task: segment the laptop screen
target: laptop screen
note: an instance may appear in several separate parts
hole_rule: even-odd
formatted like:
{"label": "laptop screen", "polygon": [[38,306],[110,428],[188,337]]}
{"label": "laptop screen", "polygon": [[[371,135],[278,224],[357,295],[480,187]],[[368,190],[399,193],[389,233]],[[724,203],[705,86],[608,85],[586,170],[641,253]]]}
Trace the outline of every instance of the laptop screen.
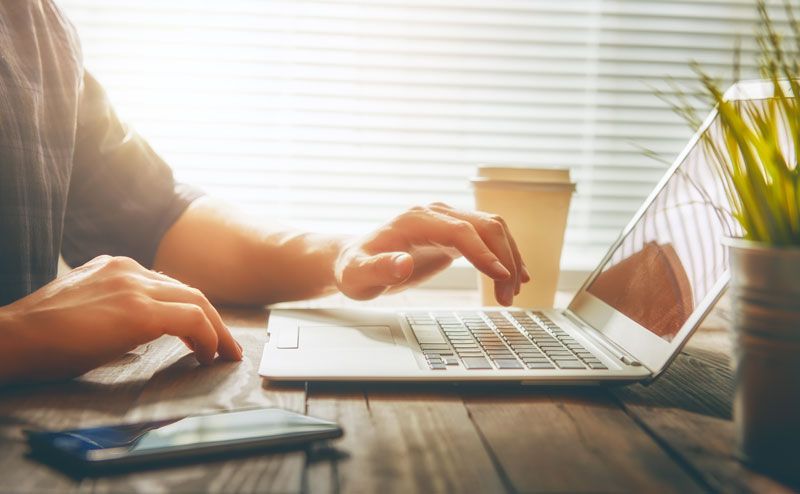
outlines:
{"label": "laptop screen", "polygon": [[[672,342],[695,309],[705,298],[728,269],[728,254],[721,240],[727,236],[738,236],[740,231],[731,214],[726,194],[712,160],[710,148],[701,139],[696,141],[669,179],[615,248],[586,289],[591,294],[667,342]],[[718,137],[719,123],[715,118],[706,129],[713,138]]]}

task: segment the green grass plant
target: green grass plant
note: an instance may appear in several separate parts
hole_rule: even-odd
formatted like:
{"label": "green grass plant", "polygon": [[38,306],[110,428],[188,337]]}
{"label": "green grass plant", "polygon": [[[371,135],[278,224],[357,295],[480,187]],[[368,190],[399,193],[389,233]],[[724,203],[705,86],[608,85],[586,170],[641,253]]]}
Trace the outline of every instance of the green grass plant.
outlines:
{"label": "green grass plant", "polygon": [[[800,149],[800,74],[796,53],[800,52],[800,26],[796,20],[792,6],[787,0],[784,4],[794,46],[788,50],[784,48],[784,40],[776,30],[764,1],[758,0],[757,5],[760,17],[758,38],[762,78],[770,83],[773,97],[763,101],[728,101],[718,83],[694,63],[703,90],[711,99],[719,114],[720,133],[705,132],[704,142],[713,165],[721,178],[731,206],[731,212],[742,228],[743,238],[773,246],[800,246],[800,169],[797,162],[797,153]],[[682,96],[672,107],[692,125],[699,126],[700,121]],[[733,72],[738,75],[738,61]],[[741,51],[737,48],[737,61]]]}

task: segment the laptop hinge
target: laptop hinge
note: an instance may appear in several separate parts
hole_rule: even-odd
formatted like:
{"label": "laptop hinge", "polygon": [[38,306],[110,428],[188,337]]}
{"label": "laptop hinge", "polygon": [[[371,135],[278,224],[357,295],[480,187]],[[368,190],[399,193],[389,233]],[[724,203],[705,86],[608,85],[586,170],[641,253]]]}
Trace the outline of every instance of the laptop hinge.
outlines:
{"label": "laptop hinge", "polygon": [[604,335],[586,323],[578,316],[568,309],[563,311],[563,315],[569,319],[575,324],[585,330],[585,334],[601,346],[605,348],[624,364],[637,367],[643,366],[643,364]]}

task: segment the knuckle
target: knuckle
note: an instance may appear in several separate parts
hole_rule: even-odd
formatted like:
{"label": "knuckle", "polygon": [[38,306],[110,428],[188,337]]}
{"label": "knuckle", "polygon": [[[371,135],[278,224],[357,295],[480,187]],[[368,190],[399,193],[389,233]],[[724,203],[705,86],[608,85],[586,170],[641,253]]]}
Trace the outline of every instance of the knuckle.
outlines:
{"label": "knuckle", "polygon": [[204,303],[208,301],[207,300],[203,292],[200,290],[194,287],[188,286],[187,289],[193,298],[199,301]]}
{"label": "knuckle", "polygon": [[137,285],[136,281],[129,276],[125,275],[119,274],[108,278],[107,282],[108,286],[112,291],[125,292],[130,292],[135,293]]}
{"label": "knuckle", "polygon": [[116,270],[120,271],[125,270],[129,270],[133,268],[138,266],[138,263],[134,260],[128,257],[122,256],[109,256],[105,261],[105,266],[112,270]]}
{"label": "knuckle", "polygon": [[205,312],[201,307],[196,305],[192,305],[188,310],[188,317],[192,322],[194,324],[205,324],[206,320]]}
{"label": "knuckle", "polygon": [[454,222],[452,228],[460,235],[464,235],[473,233],[475,229],[472,224],[466,221],[461,220]]}
{"label": "knuckle", "polygon": [[420,218],[428,214],[428,209],[420,206],[415,206],[402,213],[395,219],[394,224],[397,225],[401,225],[412,222],[416,221]]}
{"label": "knuckle", "polygon": [[150,302],[148,298],[141,294],[133,292],[121,294],[120,304],[124,309],[126,311],[131,314],[145,315],[149,313]]}
{"label": "knuckle", "polygon": [[491,219],[485,223],[485,228],[489,234],[494,235],[503,235],[505,232],[505,227],[501,222]]}
{"label": "knuckle", "polygon": [[449,204],[439,201],[435,201],[430,203],[428,207],[432,209],[434,208],[453,209]]}
{"label": "knuckle", "polygon": [[488,220],[491,221],[498,223],[502,226],[506,227],[506,223],[503,217],[497,214],[489,214],[488,216]]}

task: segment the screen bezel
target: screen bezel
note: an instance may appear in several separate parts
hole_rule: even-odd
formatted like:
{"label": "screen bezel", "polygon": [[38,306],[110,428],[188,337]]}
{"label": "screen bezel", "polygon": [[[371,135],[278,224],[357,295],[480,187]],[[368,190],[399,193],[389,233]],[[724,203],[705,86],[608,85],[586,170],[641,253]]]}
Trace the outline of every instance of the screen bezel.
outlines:
{"label": "screen bezel", "polygon": [[[592,274],[588,277],[569,305],[567,310],[572,314],[602,334],[619,347],[634,357],[650,370],[654,378],[668,366],[723,293],[729,280],[729,269],[724,272],[706,295],[698,304],[671,342],[664,340],[589,292],[588,289],[600,273],[615,251],[633,229],[690,153],[699,143],[702,135],[717,118],[718,113],[715,107],[710,113],[631,220],[611,246]],[[733,101],[766,99],[774,96],[772,82],[757,80],[737,82],[725,92],[725,99]],[[789,94],[788,82],[784,89]]]}

